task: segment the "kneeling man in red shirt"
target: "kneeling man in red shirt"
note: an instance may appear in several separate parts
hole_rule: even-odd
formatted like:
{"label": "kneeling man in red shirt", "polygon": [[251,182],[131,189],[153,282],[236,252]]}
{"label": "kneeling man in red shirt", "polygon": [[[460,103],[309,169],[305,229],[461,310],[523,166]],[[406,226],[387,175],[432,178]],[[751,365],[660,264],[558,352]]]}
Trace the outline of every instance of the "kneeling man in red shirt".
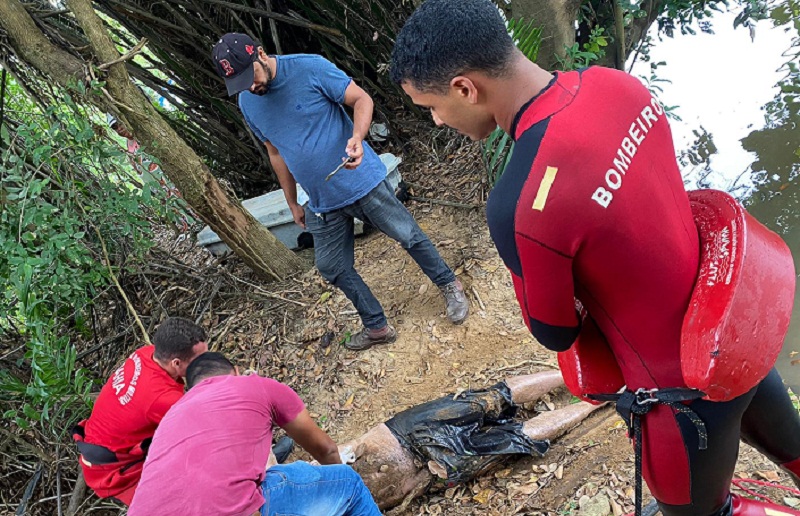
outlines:
{"label": "kneeling man in red shirt", "polygon": [[208,349],[205,331],[188,319],[168,318],[157,328],[152,344],[139,348],[113,373],[100,392],[90,417],[76,426],[73,431],[81,455],[80,461],[87,485],[101,498],[113,497],[129,505],[139,481],[148,447],[157,427],[166,413],[181,397],[184,391],[183,378],[191,361]]}

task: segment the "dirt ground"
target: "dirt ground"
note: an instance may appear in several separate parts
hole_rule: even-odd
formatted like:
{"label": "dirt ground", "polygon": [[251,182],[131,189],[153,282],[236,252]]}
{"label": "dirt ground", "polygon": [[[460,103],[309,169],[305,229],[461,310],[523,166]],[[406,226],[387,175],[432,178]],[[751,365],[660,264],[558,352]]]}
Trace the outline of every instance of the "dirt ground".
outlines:
{"label": "dirt ground", "polygon": [[[493,247],[482,210],[413,201],[408,206],[446,260],[454,268],[469,294],[471,313],[464,325],[454,326],[444,317],[442,296],[399,245],[378,232],[356,240],[356,266],[383,305],[400,338],[395,343],[359,353],[349,351],[340,344],[361,325],[350,301],[312,270],[282,285],[253,285],[257,279],[235,280],[252,286],[246,302],[240,297],[225,302],[224,292],[190,293],[207,302],[202,324],[210,330],[211,347],[229,355],[240,365],[289,384],[298,391],[321,426],[338,442],[348,441],[406,408],[462,389],[487,387],[507,376],[531,373],[556,367],[556,356],[537,344],[525,328],[514,296],[511,279]],[[624,425],[611,408],[603,408],[555,443],[544,457],[512,460],[474,482],[448,489],[436,488],[409,505],[402,515],[449,515],[578,514],[582,505],[604,495],[609,501],[608,513],[617,516],[633,511],[633,456]],[[482,206],[487,189],[473,148],[440,150],[442,162],[434,166],[411,165],[400,170],[415,185],[413,195]],[[744,446],[736,475],[788,484],[786,476],[757,453]],[[523,418],[569,403],[571,396],[562,391],[523,411]],[[194,249],[194,271],[210,266],[213,259]],[[472,198],[448,198],[448,193],[471,183]],[[800,504],[799,500],[767,488],[775,500]],[[110,504],[94,501],[93,513]],[[308,458],[302,452],[295,452],[289,460]],[[312,259],[312,251],[303,251],[305,257]]]}

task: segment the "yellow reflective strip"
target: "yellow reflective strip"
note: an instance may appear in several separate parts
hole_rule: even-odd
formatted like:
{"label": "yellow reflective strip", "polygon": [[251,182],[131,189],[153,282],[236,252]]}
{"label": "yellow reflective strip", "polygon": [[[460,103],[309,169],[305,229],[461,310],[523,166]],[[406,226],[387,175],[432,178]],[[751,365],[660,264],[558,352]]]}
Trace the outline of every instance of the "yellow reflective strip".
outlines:
{"label": "yellow reflective strip", "polygon": [[541,182],[532,207],[534,210],[543,211],[547,200],[548,195],[558,171],[558,168],[548,166]]}
{"label": "yellow reflective strip", "polygon": [[791,516],[791,513],[784,512],[769,508],[765,508],[765,514],[768,516]]}

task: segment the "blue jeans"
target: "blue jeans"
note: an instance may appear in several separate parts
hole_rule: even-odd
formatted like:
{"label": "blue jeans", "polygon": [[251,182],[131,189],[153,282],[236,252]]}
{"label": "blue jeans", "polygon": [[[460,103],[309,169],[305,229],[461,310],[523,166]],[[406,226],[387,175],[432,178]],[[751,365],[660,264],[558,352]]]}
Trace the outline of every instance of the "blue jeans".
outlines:
{"label": "blue jeans", "polygon": [[304,462],[295,462],[290,464],[274,466],[268,470],[262,485],[263,493],[266,503],[261,509],[261,516],[380,516],[381,513],[361,478],[351,467],[344,465],[314,466]]}
{"label": "blue jeans", "polygon": [[396,197],[388,181],[384,180],[365,196],[354,203],[343,208],[318,216],[306,208],[306,224],[314,239],[316,266],[324,278],[343,291],[347,297],[354,305],[366,328],[377,329],[384,327],[387,321],[382,307],[354,267],[354,217],[368,222],[401,245],[436,286],[443,286],[455,280],[455,274],[445,263],[431,242],[402,203]]}

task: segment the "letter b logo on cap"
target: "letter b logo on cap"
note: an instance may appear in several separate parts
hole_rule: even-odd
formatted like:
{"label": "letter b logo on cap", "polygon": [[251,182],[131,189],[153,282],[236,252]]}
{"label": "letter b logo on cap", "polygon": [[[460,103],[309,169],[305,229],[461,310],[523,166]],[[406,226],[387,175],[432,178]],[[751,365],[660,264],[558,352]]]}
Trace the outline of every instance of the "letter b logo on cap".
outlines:
{"label": "letter b logo on cap", "polygon": [[230,76],[230,75],[234,74],[234,70],[230,63],[227,59],[223,59],[219,61],[219,62],[226,76]]}

